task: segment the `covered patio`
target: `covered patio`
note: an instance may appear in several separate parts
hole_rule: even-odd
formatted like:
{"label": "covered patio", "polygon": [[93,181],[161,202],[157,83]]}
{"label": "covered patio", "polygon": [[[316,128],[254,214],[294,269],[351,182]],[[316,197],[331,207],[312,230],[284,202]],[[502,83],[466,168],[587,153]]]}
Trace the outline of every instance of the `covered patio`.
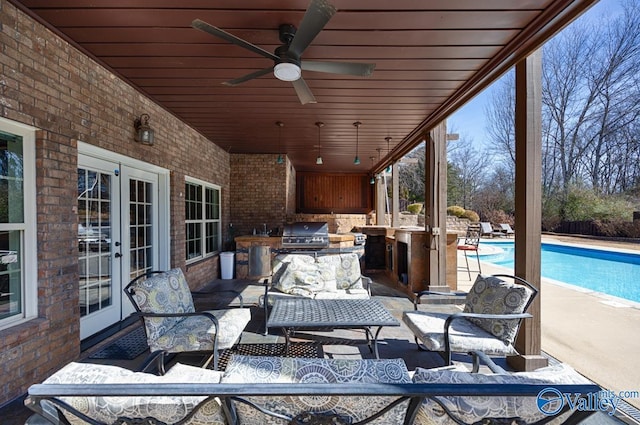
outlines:
{"label": "covered patio", "polygon": [[[233,279],[235,280],[214,280],[205,288],[215,293],[224,289],[241,289],[245,302],[255,307],[252,322],[245,332],[239,347],[230,351],[238,354],[253,355],[270,355],[266,351],[282,348],[284,339],[281,333],[275,330],[268,335],[263,334],[263,317],[257,305],[260,295],[264,292],[260,282]],[[361,338],[359,331],[335,331],[330,334],[325,333],[303,332],[293,338],[297,346],[288,356],[314,357],[318,356],[330,359],[371,359],[373,355],[366,345],[352,345],[352,339]],[[405,326],[396,328],[390,327],[383,330],[380,348],[381,358],[403,359],[410,371],[416,368],[435,368],[443,366],[443,359],[435,353],[419,351],[413,339],[413,335]],[[134,359],[98,358],[94,355],[101,352],[104,348],[137,329],[141,325],[137,322],[94,345],[82,353],[80,362],[115,365],[134,370],[138,369],[149,353],[148,349]],[[403,312],[412,308],[412,304],[405,294],[392,289],[392,283],[382,274],[374,275],[373,298],[379,300],[400,321]],[[627,403],[618,407],[615,415],[611,416],[604,412],[599,412],[580,423],[589,424],[632,424],[637,418],[637,409]],[[25,419],[31,416],[33,412],[23,407],[20,399],[0,411],[6,417],[12,418],[6,425],[22,425]],[[224,306],[224,302],[213,296],[199,297],[198,305],[203,308],[219,308]],[[172,362],[197,365],[201,361],[200,357],[183,354],[174,358]],[[463,355],[454,355],[455,363],[471,369],[472,357]],[[473,282],[467,280],[466,271],[459,272],[461,290],[468,289]],[[496,273],[505,272],[500,268],[492,267],[489,263],[482,263],[486,273]],[[562,306],[563,314],[576,314],[580,307],[574,306],[568,309]],[[558,364],[559,360],[542,351],[542,354],[552,365]],[[509,365],[502,359],[493,359],[502,367],[510,369]],[[442,312],[456,308],[451,305],[441,305]],[[579,332],[574,334],[575,342],[584,336]],[[486,366],[481,366],[482,373],[490,373]],[[222,368],[230,358],[225,354]],[[555,306],[551,314],[560,314]],[[626,361],[626,356],[622,355],[619,360]],[[314,344],[313,350],[307,347]],[[571,339],[565,342],[571,344]]]}
{"label": "covered patio", "polygon": [[[593,4],[596,0],[560,0],[427,2],[335,1],[334,8],[326,2],[230,1],[140,2],[105,0],[79,5],[70,1],[0,0],[3,55],[2,131],[14,125],[31,135],[33,218],[26,226],[32,252],[23,261],[37,265],[24,277],[24,307],[0,327],[0,351],[5,357],[0,405],[24,394],[27,387],[81,356],[81,342],[99,331],[101,308],[94,312],[92,302],[78,298],[84,272],[118,265],[109,271],[109,294],[118,294],[130,279],[150,269],[183,268],[195,291],[219,276],[219,255],[234,239],[264,225],[265,232],[296,220],[319,221],[336,214],[347,215],[359,225],[366,225],[373,210],[376,224],[394,228],[397,222],[385,223],[384,186],[374,177],[426,140],[425,268],[429,285],[440,288],[446,280],[446,118],[509,69],[516,67],[516,259],[515,274],[540,287],[540,46]],[[107,209],[103,192],[87,198],[89,177],[81,189],[80,176],[95,172],[108,181],[122,181],[119,217],[121,240],[114,233],[97,243],[87,241],[85,246],[106,254],[95,265],[78,258],[78,229],[93,200]],[[520,355],[508,366],[529,371],[549,363],[540,348],[540,300],[529,309],[534,317],[523,325],[516,344]],[[210,244],[195,247],[189,204],[192,189],[202,189],[216,207]],[[304,35],[295,58],[275,52],[285,41],[278,39],[281,24],[295,25]],[[270,74],[279,61],[301,63],[302,78],[291,84]],[[103,310],[116,306],[116,323],[130,314],[116,295]],[[353,70],[364,64],[375,64],[372,74]],[[391,217],[398,217],[398,205],[394,196]],[[233,42],[220,36],[221,32],[233,34]],[[116,227],[115,213],[105,227]]]}

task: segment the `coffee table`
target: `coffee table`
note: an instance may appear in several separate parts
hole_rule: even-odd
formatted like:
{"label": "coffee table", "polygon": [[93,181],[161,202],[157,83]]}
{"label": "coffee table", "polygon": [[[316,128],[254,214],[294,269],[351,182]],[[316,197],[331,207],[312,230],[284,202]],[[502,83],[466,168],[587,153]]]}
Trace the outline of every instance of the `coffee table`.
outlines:
{"label": "coffee table", "polygon": [[[379,356],[377,344],[381,329],[386,326],[400,326],[400,324],[379,301],[370,299],[359,299],[347,300],[343,299],[327,300],[318,300],[302,298],[276,299],[267,322],[267,328],[282,328],[285,338],[285,354],[287,353],[290,342],[291,333],[300,330],[318,330],[322,331],[338,329],[360,329],[365,331],[368,345],[378,360]],[[374,335],[371,331],[371,327],[378,327]]]}

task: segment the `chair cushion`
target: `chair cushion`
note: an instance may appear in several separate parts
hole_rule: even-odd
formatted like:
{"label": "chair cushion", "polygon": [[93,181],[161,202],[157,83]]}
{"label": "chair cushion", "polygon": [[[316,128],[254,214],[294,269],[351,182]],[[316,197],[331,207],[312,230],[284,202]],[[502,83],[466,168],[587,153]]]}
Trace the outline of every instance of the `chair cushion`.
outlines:
{"label": "chair cushion", "polygon": [[[464,312],[491,314],[506,314],[523,313],[526,306],[533,293],[528,287],[515,283],[502,281],[499,277],[478,275],[478,276],[466,298]],[[520,319],[505,319],[501,320],[491,319],[481,319],[469,318],[471,322],[509,344],[513,342],[517,334]]]}
{"label": "chair cushion", "polygon": [[273,286],[280,291],[287,294],[311,297],[317,292],[330,291],[336,291],[336,274],[333,268],[317,262],[313,257],[306,255],[302,255],[291,254],[277,257],[274,267],[274,274],[277,278],[273,280]]}
{"label": "chair cushion", "polygon": [[[162,396],[144,397],[132,395],[131,397],[61,397],[61,399],[87,416],[106,423],[115,423],[118,417],[142,418],[153,417],[165,423],[174,423],[182,419],[207,397],[194,396],[174,397]],[[176,363],[164,376],[157,376],[152,374],[135,372],[115,366],[74,362],[68,364],[46,380],[43,384],[82,384],[163,383],[219,383],[223,372],[214,371]],[[214,424],[219,425],[226,424],[219,399],[210,401],[196,412],[185,424],[192,425]],[[72,425],[83,425],[87,423],[69,413],[64,415]]]}
{"label": "chair cushion", "polygon": [[330,264],[335,273],[336,285],[337,289],[364,289],[362,281],[360,264],[358,255],[355,253],[341,253],[343,254],[322,256],[318,258],[318,264]]}
{"label": "chair cushion", "polygon": [[[213,351],[213,340],[216,331],[212,321],[207,316],[192,316],[186,318],[166,331],[156,339],[148,341],[151,351],[162,350],[172,353],[190,351]],[[250,308],[235,308],[223,310],[207,311],[218,319],[220,331],[218,343],[218,350],[232,347],[241,335],[251,318]]]}
{"label": "chair cushion", "polygon": [[[152,275],[135,283],[133,287],[135,300],[141,312],[146,313],[182,313],[195,311],[192,295],[181,268],[176,268],[166,272]],[[148,339],[153,340],[158,338],[168,329],[172,328],[185,318],[180,317],[148,318],[144,319]]]}
{"label": "chair cushion", "polygon": [[[463,318],[453,320],[449,335],[452,352],[467,352],[471,350],[483,351],[489,355],[513,355],[518,354],[513,346],[497,338],[492,334]],[[440,352],[445,351],[444,338],[444,323],[451,314],[422,311],[404,311],[403,316],[403,321],[428,350]]]}
{"label": "chair cushion", "polygon": [[[410,383],[410,378],[403,359],[376,360],[370,359],[320,359],[273,357],[259,357],[234,355],[229,362],[222,380],[223,383],[320,383],[335,384],[353,382],[376,383]],[[396,397],[351,397],[329,396],[302,396],[298,397],[248,397],[251,401],[272,411],[293,416],[306,411],[319,413],[326,412],[338,413],[350,417],[354,422],[360,421],[384,407]],[[235,403],[241,424],[253,425],[286,424],[286,421],[268,416],[242,403]],[[403,422],[407,404],[402,403],[370,424],[398,424]]]}
{"label": "chair cushion", "polygon": [[[413,378],[413,383],[435,383],[442,384],[453,383],[476,384],[589,384],[590,382],[564,363],[539,369],[532,372],[518,372],[510,374],[484,374],[442,369],[427,369],[417,368]],[[477,423],[486,418],[521,418],[528,423],[532,423],[548,417],[539,410],[535,396],[529,397],[516,396],[486,397],[477,396],[471,397],[447,396],[449,397],[437,397],[457,419],[465,423]],[[419,411],[415,421],[415,425],[453,425],[459,423],[452,420],[438,403],[430,399],[425,399]],[[561,416],[568,416],[573,412],[569,411]]]}

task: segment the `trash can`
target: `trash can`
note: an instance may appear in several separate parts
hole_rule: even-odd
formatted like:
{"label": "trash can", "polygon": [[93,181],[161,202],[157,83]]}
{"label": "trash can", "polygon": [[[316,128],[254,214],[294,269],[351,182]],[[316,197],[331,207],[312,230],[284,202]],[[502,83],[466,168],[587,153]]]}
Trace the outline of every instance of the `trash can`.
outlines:
{"label": "trash can", "polygon": [[233,279],[234,263],[234,252],[220,252],[221,274],[221,279]]}

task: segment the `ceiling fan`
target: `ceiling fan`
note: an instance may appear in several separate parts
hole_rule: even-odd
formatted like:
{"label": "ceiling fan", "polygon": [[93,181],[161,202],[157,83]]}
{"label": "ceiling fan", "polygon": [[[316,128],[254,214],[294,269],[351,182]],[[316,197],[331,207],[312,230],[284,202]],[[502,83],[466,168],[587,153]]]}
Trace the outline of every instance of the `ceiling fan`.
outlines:
{"label": "ceiling fan", "polygon": [[308,61],[301,59],[302,54],[333,16],[337,9],[325,0],[312,0],[297,30],[295,26],[290,24],[284,24],[279,26],[279,39],[284,44],[276,48],[274,54],[235,36],[223,30],[198,19],[192,21],[192,27],[223,39],[274,61],[274,65],[269,67],[223,83],[229,86],[237,85],[272,72],[278,80],[291,82],[302,104],[316,103],[315,97],[301,75],[301,70],[367,77],[373,73],[376,64],[345,62]]}

